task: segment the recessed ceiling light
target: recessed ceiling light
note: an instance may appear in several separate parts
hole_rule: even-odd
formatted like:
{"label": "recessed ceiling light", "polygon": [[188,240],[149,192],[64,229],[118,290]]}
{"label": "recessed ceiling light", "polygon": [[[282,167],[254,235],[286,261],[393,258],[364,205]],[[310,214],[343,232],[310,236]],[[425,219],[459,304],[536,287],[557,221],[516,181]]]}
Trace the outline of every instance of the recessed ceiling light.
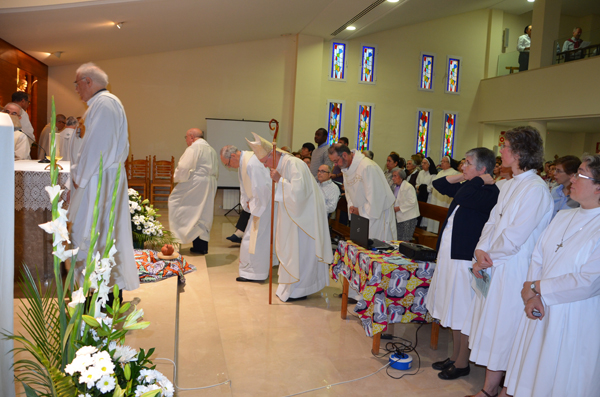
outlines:
{"label": "recessed ceiling light", "polygon": [[399,0],[386,0],[391,3],[395,3],[399,2]]}
{"label": "recessed ceiling light", "polygon": [[354,26],[348,26],[347,25],[346,30],[356,30],[356,27]]}
{"label": "recessed ceiling light", "polygon": [[531,3],[535,2],[535,0],[526,0]]}
{"label": "recessed ceiling light", "polygon": [[119,29],[121,29],[123,25],[125,22],[119,22],[114,25]]}

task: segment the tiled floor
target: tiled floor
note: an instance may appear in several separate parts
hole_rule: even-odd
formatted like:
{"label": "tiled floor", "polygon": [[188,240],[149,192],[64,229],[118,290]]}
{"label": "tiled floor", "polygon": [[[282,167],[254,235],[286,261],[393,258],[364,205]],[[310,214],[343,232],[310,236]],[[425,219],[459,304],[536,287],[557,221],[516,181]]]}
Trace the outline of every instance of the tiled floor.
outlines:
{"label": "tiled floor", "polygon": [[[154,357],[174,359],[176,345],[178,349],[178,385],[182,388],[197,388],[231,380],[231,384],[200,390],[179,390],[179,396],[285,396],[366,376],[387,364],[387,358],[378,358],[371,355],[372,339],[366,336],[357,318],[349,314],[347,321],[340,318],[341,300],[332,296],[341,291],[341,284],[335,283],[304,301],[283,304],[275,295],[276,283],[273,289],[273,305],[268,304],[268,283],[236,283],[239,246],[224,239],[235,231],[235,217],[215,216],[208,255],[204,256],[190,255],[189,244],[180,250],[188,261],[197,267],[197,271],[187,275],[187,283],[178,293],[176,280],[170,279],[157,283],[143,284],[137,291],[125,292],[125,300],[132,301],[145,310],[144,319],[152,323],[146,330],[130,332],[127,341],[132,347],[157,348]],[[425,324],[420,330],[417,350],[421,358],[421,369],[417,375],[397,380],[388,376],[384,370],[366,379],[309,392],[305,396],[462,396],[475,393],[483,385],[484,369],[473,366],[469,376],[453,381],[441,381],[430,365],[434,361],[446,358],[451,348],[450,333],[443,329],[440,334],[439,348],[436,352],[429,348],[430,326]],[[395,335],[414,341],[417,325],[396,325],[393,330]],[[157,368],[173,380],[173,365],[156,359]],[[179,339],[175,338],[177,298],[179,298]],[[390,375],[400,376],[403,372],[390,369]],[[418,362],[417,355],[413,354],[415,368]],[[168,223],[164,215],[161,221]]]}

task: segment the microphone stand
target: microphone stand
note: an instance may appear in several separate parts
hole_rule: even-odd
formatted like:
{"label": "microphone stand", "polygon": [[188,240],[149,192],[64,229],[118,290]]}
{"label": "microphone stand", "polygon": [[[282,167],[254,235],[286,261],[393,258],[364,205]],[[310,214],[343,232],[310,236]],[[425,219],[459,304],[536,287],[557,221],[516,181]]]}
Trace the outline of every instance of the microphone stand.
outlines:
{"label": "microphone stand", "polygon": [[36,142],[34,141],[32,144],[32,146],[38,147],[44,151],[44,156],[37,162],[40,163],[48,163],[52,162],[48,159],[47,158],[47,154],[44,148]]}

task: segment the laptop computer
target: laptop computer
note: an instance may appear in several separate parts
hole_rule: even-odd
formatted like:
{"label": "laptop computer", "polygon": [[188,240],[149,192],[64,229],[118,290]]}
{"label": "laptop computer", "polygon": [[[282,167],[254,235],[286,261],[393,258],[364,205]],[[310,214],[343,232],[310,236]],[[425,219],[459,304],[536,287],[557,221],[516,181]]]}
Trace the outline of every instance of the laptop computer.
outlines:
{"label": "laptop computer", "polygon": [[350,240],[351,240],[358,245],[366,249],[373,250],[393,250],[394,247],[386,243],[376,239],[369,239],[369,219],[358,215],[353,214],[351,217],[350,228]]}

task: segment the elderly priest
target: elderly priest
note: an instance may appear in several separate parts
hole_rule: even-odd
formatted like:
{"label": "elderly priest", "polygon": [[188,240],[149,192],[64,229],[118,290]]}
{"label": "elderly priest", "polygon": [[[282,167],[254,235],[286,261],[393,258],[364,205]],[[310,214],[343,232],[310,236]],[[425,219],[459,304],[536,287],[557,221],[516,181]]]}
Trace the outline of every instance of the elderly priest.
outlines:
{"label": "elderly priest", "polygon": [[217,152],[204,140],[204,133],[199,129],[193,128],[187,131],[185,139],[188,147],[180,159],[174,174],[174,182],[178,183],[171,194],[168,203],[170,229],[183,244],[194,243],[190,250],[192,253],[208,254],[208,243],[213,221],[214,201],[217,188],[218,168]]}
{"label": "elderly priest", "polygon": [[[269,253],[271,217],[271,180],[269,172],[258,159],[252,151],[241,151],[233,145],[227,145],[220,150],[220,158],[224,165],[231,168],[238,169],[238,173],[240,185],[240,203],[245,211],[251,214],[240,246],[239,269],[239,276],[235,281],[242,282],[258,282],[266,280],[269,274],[269,268],[270,262]],[[272,252],[274,264],[278,263],[277,257]]]}
{"label": "elderly priest", "polygon": [[[119,99],[107,90],[108,78],[105,72],[91,62],[79,67],[76,72],[75,87],[82,100],[87,102],[88,108],[83,117],[82,122],[85,132],[80,149],[75,155],[70,168],[72,186],[68,216],[72,226],[72,242],[74,247],[79,247],[76,272],[81,285],[83,280],[81,270],[90,248],[103,253],[110,222],[111,199],[114,185],[119,184],[115,209],[115,221],[113,235],[117,252],[115,256],[116,265],[111,274],[111,279],[122,289],[131,291],[139,287],[139,277],[134,257],[126,173],[123,165],[129,153],[128,124],[124,109]],[[103,173],[99,204],[97,230],[100,234],[96,247],[90,247],[90,237],[99,173],[100,155],[103,159]],[[120,176],[117,180],[117,172],[120,168]]]}
{"label": "elderly priest", "polygon": [[276,294],[282,301],[298,300],[317,292],[329,284],[328,265],[333,261],[333,257],[324,198],[316,182],[309,169],[303,161],[287,153],[277,150],[275,154],[271,143],[254,133],[255,141],[249,143],[257,158],[267,167],[271,168],[270,177],[277,183],[275,199],[278,203],[277,220],[277,229],[275,249],[280,262],[279,271],[279,284]]}

